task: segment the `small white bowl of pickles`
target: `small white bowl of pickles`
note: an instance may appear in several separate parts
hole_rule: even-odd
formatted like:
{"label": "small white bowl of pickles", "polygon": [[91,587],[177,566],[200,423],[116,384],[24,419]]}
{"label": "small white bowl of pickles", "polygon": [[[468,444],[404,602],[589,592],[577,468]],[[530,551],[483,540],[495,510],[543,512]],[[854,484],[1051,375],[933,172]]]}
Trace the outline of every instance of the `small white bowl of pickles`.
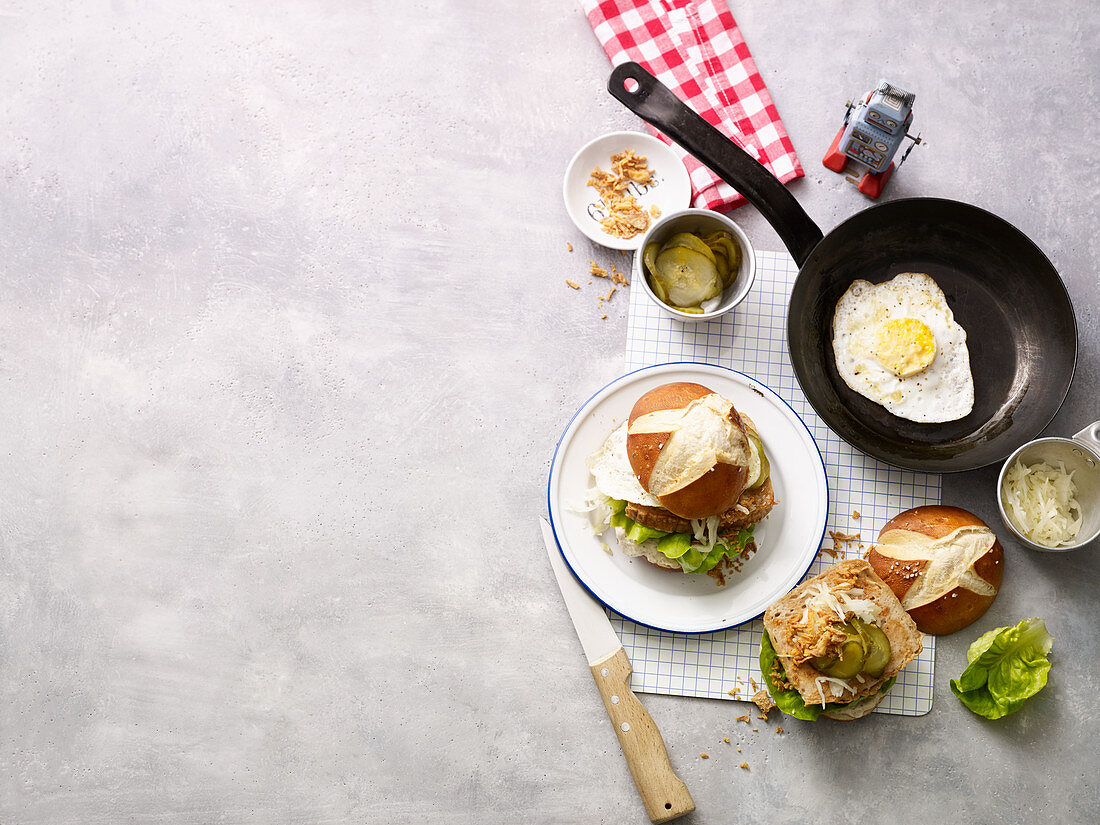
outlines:
{"label": "small white bowl of pickles", "polygon": [[646,232],[634,258],[632,283],[640,283],[646,295],[665,312],[686,322],[709,321],[730,312],[747,297],[755,277],[755,253],[744,231],[725,215],[710,210],[693,208],[663,215]]}

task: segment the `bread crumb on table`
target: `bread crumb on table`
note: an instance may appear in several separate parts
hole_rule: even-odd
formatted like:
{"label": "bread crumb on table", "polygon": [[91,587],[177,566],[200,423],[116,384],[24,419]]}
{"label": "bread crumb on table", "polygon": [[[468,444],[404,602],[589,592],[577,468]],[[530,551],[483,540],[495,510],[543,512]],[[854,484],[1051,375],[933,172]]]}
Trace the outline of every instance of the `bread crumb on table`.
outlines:
{"label": "bread crumb on table", "polygon": [[569,252],[572,252],[573,251],[573,247],[571,243],[567,242],[567,248]]}
{"label": "bread crumb on table", "polygon": [[830,530],[828,534],[832,537],[833,544],[832,548],[824,547],[820,549],[819,554],[826,554],[836,558],[844,556],[846,552],[846,548],[860,540],[860,533],[855,533],[849,534],[837,531]]}
{"label": "bread crumb on table", "polygon": [[628,286],[629,282],[624,274],[612,263],[610,271],[602,267],[593,260],[590,260],[590,267],[589,274],[597,277],[609,279],[615,284],[624,286]]}
{"label": "bread crumb on table", "polygon": [[763,715],[757,717],[766,721],[768,713],[777,706],[770,694],[766,689],[761,689],[755,693],[751,700],[755,703]]}
{"label": "bread crumb on table", "polygon": [[576,282],[570,279],[566,279],[566,284],[570,287],[575,290],[580,290],[580,285]]}
{"label": "bread crumb on table", "polygon": [[741,768],[745,770],[749,770],[749,766],[747,762],[743,762],[738,766]]}
{"label": "bread crumb on table", "polygon": [[700,754],[700,758],[705,759],[709,759],[709,755],[705,752],[701,752]]}

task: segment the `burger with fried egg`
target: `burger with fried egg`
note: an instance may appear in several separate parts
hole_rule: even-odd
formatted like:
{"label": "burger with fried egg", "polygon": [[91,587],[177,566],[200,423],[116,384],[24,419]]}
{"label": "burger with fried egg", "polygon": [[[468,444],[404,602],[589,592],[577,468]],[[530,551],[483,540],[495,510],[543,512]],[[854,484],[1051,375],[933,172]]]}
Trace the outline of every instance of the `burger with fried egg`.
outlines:
{"label": "burger with fried egg", "polygon": [[731,560],[754,551],[753,527],[769,515],[776,502],[763,442],[754,422],[736,410],[729,400],[698,383],[677,382],[660,385],[641,396],[633,406],[627,422],[612,432],[601,447],[585,460],[594,481],[592,496],[603,509],[602,527],[614,528],[621,551],[663,568],[693,574],[719,574]]}

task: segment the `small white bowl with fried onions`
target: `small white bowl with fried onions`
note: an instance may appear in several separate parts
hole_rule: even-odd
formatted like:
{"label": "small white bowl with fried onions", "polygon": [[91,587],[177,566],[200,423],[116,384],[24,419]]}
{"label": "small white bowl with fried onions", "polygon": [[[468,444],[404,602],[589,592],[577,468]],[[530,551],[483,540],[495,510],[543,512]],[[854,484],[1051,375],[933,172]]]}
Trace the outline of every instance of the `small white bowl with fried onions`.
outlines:
{"label": "small white bowl with fried onions", "polygon": [[563,195],[567,212],[578,229],[593,242],[609,248],[628,251],[637,249],[647,229],[662,215],[678,211],[689,206],[693,194],[686,166],[668,145],[647,133],[621,131],[603,135],[587,143],[574,155],[567,168],[563,184]]}
{"label": "small white bowl with fried onions", "polygon": [[998,480],[998,504],[1002,520],[1018,541],[1031,549],[1049,552],[1060,552],[1078,549],[1092,543],[1100,534],[1100,422],[1095,422],[1070,438],[1051,437],[1034,440],[1017,449],[1003,464]]}

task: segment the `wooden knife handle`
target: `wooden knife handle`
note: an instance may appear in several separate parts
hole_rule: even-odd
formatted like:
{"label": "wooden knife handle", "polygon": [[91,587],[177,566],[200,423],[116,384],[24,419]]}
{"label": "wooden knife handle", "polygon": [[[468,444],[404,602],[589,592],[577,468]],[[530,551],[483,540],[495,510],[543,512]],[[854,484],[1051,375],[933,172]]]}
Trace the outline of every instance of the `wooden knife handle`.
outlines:
{"label": "wooden knife handle", "polygon": [[673,772],[665,744],[655,723],[630,688],[632,666],[624,649],[621,648],[590,666],[608,714],[613,724],[628,765],[650,820],[655,823],[663,823],[695,810],[694,802],[685,784]]}

